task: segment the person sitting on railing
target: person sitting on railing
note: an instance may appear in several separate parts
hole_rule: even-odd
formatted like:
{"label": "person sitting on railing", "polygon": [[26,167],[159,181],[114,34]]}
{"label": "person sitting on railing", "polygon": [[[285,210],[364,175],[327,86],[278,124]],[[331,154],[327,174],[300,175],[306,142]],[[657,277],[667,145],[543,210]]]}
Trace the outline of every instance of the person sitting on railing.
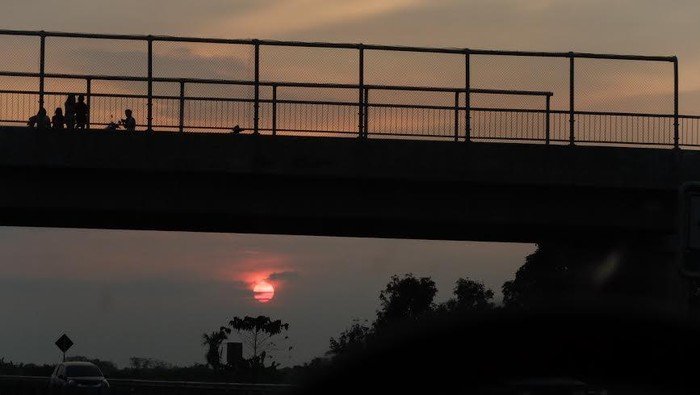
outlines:
{"label": "person sitting on railing", "polygon": [[64,104],[65,110],[65,125],[68,130],[73,130],[75,127],[75,116],[76,98],[74,94],[69,94]]}
{"label": "person sitting on railing", "polygon": [[88,112],[89,110],[87,104],[85,103],[85,99],[84,95],[78,95],[78,101],[75,105],[75,114],[76,128],[85,130],[87,126],[88,116]]}
{"label": "person sitting on railing", "polygon": [[131,109],[127,109],[126,108],[125,113],[126,118],[121,120],[120,123],[125,126],[126,131],[135,131],[136,127],[136,121],[134,117],[131,115],[133,114]]}
{"label": "person sitting on railing", "polygon": [[42,107],[35,116],[30,117],[27,124],[30,128],[34,128],[42,130],[45,129],[49,129],[51,126],[51,119],[47,115],[46,110]]}
{"label": "person sitting on railing", "polygon": [[62,130],[64,129],[65,119],[62,108],[58,107],[60,108],[56,108],[55,113],[51,120],[53,130]]}

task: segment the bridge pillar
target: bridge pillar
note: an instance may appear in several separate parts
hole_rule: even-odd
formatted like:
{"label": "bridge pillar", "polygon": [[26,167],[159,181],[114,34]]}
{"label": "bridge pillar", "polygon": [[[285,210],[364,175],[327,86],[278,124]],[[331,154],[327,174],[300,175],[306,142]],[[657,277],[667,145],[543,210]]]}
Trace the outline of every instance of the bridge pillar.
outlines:
{"label": "bridge pillar", "polygon": [[668,238],[642,238],[622,243],[619,254],[619,261],[606,282],[605,289],[612,300],[617,300],[635,307],[665,312],[674,315],[686,315],[690,313],[690,282],[680,272],[674,242]]}

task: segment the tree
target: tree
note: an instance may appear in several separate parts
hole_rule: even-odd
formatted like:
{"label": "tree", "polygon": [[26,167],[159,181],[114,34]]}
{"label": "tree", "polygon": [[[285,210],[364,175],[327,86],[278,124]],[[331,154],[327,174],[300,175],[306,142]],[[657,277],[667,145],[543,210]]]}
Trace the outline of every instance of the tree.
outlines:
{"label": "tree", "polygon": [[144,357],[129,357],[130,364],[130,368],[135,370],[158,369],[172,369],[173,365],[167,362],[160,360],[152,358]]}
{"label": "tree", "polygon": [[433,311],[434,305],[433,301],[437,291],[437,289],[434,281],[428,277],[418,278],[409,273],[402,278],[398,276],[394,275],[379,296],[381,305],[380,309],[377,313],[377,318],[374,324],[374,329],[380,329],[387,326],[408,321],[414,321],[423,317],[427,314]]}
{"label": "tree", "polygon": [[587,303],[601,298],[610,279],[618,264],[609,258],[614,250],[613,246],[603,242],[575,243],[551,242],[538,244],[536,251],[527,257],[523,266],[518,269],[514,280],[508,281],[502,286],[505,308],[527,309]]}
{"label": "tree", "polygon": [[[269,353],[277,350],[277,345],[275,342],[276,338],[289,330],[289,323],[284,323],[280,320],[273,320],[266,316],[262,316],[254,317],[246,316],[242,318],[234,317],[229,323],[230,327],[237,332],[242,341],[252,350],[252,356],[248,359],[252,367],[256,367],[264,368],[266,358],[273,358]],[[270,367],[277,366],[273,360]],[[289,338],[285,333],[283,339]]]}
{"label": "tree", "polygon": [[354,319],[350,327],[339,334],[337,341],[334,337],[330,337],[330,345],[328,354],[340,355],[360,350],[364,348],[368,339],[371,334],[371,328],[366,323],[366,321],[361,322],[357,319]]}
{"label": "tree", "polygon": [[208,366],[209,366],[216,370],[221,370],[222,366],[221,362],[222,348],[222,343],[227,339],[232,329],[221,326],[218,331],[214,331],[209,334],[206,333],[202,335],[202,345],[206,346],[207,350],[205,354],[205,358]]}
{"label": "tree", "polygon": [[486,288],[484,284],[467,278],[461,278],[457,280],[453,293],[455,297],[447,301],[441,308],[449,312],[481,312],[493,309],[495,306],[492,301],[494,297],[494,292],[490,289]]}

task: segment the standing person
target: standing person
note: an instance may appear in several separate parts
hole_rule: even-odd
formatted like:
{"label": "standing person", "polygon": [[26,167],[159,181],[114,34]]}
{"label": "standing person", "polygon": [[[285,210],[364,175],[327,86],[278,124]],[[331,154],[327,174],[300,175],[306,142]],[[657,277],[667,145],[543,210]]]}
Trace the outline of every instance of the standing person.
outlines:
{"label": "standing person", "polygon": [[125,126],[126,131],[135,131],[136,125],[136,121],[134,117],[132,115],[132,111],[131,109],[127,109],[126,108],[125,113],[126,118],[122,120],[121,119],[121,123]]}
{"label": "standing person", "polygon": [[55,113],[51,120],[52,126],[54,130],[62,130],[64,129],[64,125],[66,121],[61,108],[59,107],[60,108],[56,108]]}
{"label": "standing person", "polygon": [[69,94],[64,104],[65,110],[65,125],[68,130],[73,130],[75,127],[76,118],[75,117],[76,98],[74,94]]}
{"label": "standing person", "polygon": [[78,95],[78,101],[75,105],[75,113],[76,129],[86,129],[87,125],[88,115],[89,109],[85,101],[84,95]]}
{"label": "standing person", "polygon": [[42,106],[38,111],[37,115],[30,117],[27,124],[30,128],[34,128],[42,130],[45,129],[49,129],[51,126],[51,119],[47,115],[46,111]]}

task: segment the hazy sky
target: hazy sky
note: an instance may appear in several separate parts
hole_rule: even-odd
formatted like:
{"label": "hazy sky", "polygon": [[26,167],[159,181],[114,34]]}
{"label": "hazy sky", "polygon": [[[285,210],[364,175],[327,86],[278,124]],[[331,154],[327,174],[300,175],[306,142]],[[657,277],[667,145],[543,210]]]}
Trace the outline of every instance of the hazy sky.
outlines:
{"label": "hazy sky", "polygon": [[[329,336],[335,335],[355,317],[373,319],[378,292],[392,274],[411,272],[435,277],[441,290],[440,299],[447,297],[455,279],[462,275],[481,280],[497,290],[514,272],[534,246],[527,245],[206,234],[1,228],[0,241],[0,357],[23,361],[55,361],[58,355],[52,343],[65,329],[76,340],[75,353],[109,359],[124,364],[130,356],[151,356],[182,364],[203,360],[198,336],[240,314],[266,314],[290,321],[295,349],[290,361],[301,362],[326,351]],[[442,1],[434,0],[295,0],[273,1],[197,0],[3,0],[0,24],[5,29],[18,29],[355,42],[479,48],[626,53],[680,56],[682,112],[698,113],[700,79],[695,71],[700,65],[700,22],[700,3],[695,0],[509,0]],[[279,290],[273,302],[264,306],[250,299],[249,280],[274,274]],[[165,49],[158,54],[167,64],[166,71],[202,71],[186,61],[211,56],[193,49],[170,57]],[[631,90],[667,94],[666,86],[642,73],[630,73]],[[81,53],[92,62],[81,67],[109,65],[117,70],[127,68],[103,52],[97,53],[88,48]],[[411,74],[380,67],[390,72],[383,77],[413,80],[418,74],[429,80],[440,73]],[[305,71],[292,65],[279,69],[292,75]],[[0,63],[9,67],[22,57],[6,57]],[[599,89],[602,96],[619,89]],[[606,87],[605,79],[590,82]],[[483,83],[498,83],[498,79],[484,79]]]}
{"label": "hazy sky", "polygon": [[[179,363],[202,361],[203,351],[198,339],[203,332],[213,330],[235,315],[264,314],[287,320],[291,325],[290,336],[295,349],[291,356],[293,362],[305,361],[326,351],[329,337],[337,335],[354,317],[372,319],[378,303],[378,292],[393,274],[410,272],[434,277],[440,289],[440,300],[448,297],[457,277],[468,275],[484,281],[490,287],[499,288],[504,279],[509,278],[533,246],[500,244],[242,235],[0,228],[0,313],[4,319],[0,329],[0,354],[8,358],[25,361],[54,361],[59,355],[52,343],[65,329],[76,342],[74,353],[110,359],[124,365],[130,356],[151,356]],[[249,282],[271,276],[276,287],[276,297],[266,305],[252,299]]]}

